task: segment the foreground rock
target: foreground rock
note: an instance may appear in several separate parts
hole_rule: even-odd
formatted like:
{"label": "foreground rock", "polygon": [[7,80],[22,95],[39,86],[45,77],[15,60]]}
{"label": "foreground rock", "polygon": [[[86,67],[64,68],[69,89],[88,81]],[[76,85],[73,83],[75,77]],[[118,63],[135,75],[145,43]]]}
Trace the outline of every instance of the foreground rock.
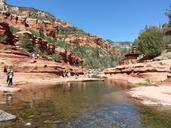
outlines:
{"label": "foreground rock", "polygon": [[15,120],[16,118],[16,116],[8,113],[4,111],[0,110],[0,122],[6,121]]}

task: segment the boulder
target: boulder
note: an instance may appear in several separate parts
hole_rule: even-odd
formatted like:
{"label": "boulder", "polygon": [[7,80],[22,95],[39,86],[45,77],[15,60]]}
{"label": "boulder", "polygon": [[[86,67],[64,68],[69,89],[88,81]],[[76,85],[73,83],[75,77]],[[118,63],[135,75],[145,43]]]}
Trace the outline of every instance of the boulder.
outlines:
{"label": "boulder", "polygon": [[16,118],[16,116],[8,113],[2,110],[0,110],[0,122],[8,121],[13,120],[17,119]]}

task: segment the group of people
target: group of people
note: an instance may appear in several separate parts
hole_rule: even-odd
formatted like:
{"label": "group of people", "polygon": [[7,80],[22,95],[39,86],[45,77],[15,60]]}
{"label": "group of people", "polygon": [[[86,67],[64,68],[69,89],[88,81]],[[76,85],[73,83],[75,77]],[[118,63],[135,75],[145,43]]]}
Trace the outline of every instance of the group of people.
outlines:
{"label": "group of people", "polygon": [[6,80],[8,87],[11,87],[13,84],[13,80],[14,74],[12,69],[7,68],[7,66],[4,67],[4,72],[8,73],[7,74],[7,80]]}

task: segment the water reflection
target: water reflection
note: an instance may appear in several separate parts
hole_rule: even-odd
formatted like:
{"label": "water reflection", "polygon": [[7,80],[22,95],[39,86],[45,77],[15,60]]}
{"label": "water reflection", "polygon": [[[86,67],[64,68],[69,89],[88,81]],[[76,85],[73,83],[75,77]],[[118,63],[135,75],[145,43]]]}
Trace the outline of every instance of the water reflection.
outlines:
{"label": "water reflection", "polygon": [[12,103],[13,98],[13,94],[11,92],[7,92],[5,93],[0,95],[0,105],[8,104],[6,105],[8,105]]}
{"label": "water reflection", "polygon": [[29,90],[25,90],[15,95],[9,95],[5,97],[8,104],[0,105],[0,108],[17,116],[18,118],[16,122],[9,122],[5,125],[11,126],[9,127],[23,128],[28,122],[32,124],[31,128],[32,127],[43,128],[78,128],[137,128],[143,128],[145,123],[141,120],[143,119],[139,112],[140,110],[132,104],[129,100],[125,95],[122,89],[117,86],[114,86],[114,83],[111,81],[107,81],[106,83],[102,82],[82,82],[61,84],[60,86],[51,86],[47,88],[33,88]]}

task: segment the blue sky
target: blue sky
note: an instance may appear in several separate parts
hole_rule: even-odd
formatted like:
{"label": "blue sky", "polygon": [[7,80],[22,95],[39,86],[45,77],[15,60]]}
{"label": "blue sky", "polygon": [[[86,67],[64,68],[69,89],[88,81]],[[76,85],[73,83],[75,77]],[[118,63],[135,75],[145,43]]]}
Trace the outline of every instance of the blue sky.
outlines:
{"label": "blue sky", "polygon": [[133,41],[138,35],[141,30],[147,25],[152,26],[157,25],[161,25],[169,20],[165,15],[166,10],[168,9],[171,4],[171,0],[7,0],[8,4],[11,4],[21,6],[32,7],[50,12],[58,18],[62,19],[73,24],[78,27],[79,27],[87,32],[100,36],[106,39],[110,39],[114,41]]}

